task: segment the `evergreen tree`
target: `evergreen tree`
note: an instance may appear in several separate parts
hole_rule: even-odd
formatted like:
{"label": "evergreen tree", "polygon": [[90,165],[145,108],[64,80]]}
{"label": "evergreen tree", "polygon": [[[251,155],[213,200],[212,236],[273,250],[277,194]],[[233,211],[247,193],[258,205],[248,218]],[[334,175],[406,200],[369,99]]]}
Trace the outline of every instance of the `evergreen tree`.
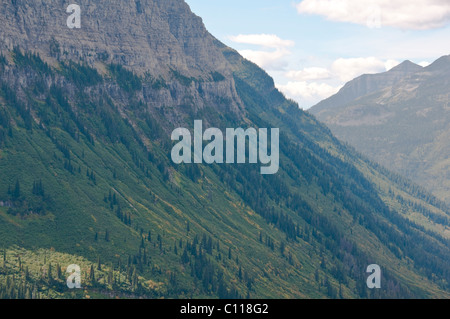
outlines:
{"label": "evergreen tree", "polygon": [[56,265],[57,279],[62,279],[62,272],[60,264],[58,264]]}
{"label": "evergreen tree", "polygon": [[48,275],[47,273],[48,281],[51,282],[53,281],[52,272],[52,265],[53,264],[49,263],[48,270]]}
{"label": "evergreen tree", "polygon": [[30,279],[29,274],[29,269],[27,265],[25,268],[25,276],[24,274],[25,280],[29,280]]}
{"label": "evergreen tree", "polygon": [[187,251],[187,249],[185,248],[181,257],[181,260],[183,264],[187,264],[189,261],[189,257]]}
{"label": "evergreen tree", "polygon": [[284,255],[285,249],[285,245],[284,241],[281,241],[280,245],[280,249],[281,255]]}
{"label": "evergreen tree", "polygon": [[15,185],[14,190],[12,194],[13,199],[15,200],[19,199],[19,198],[21,195],[21,191],[20,184],[19,180],[17,180]]}
{"label": "evergreen tree", "polygon": [[92,284],[95,284],[95,276],[94,269],[93,265],[91,265],[89,275],[89,279]]}

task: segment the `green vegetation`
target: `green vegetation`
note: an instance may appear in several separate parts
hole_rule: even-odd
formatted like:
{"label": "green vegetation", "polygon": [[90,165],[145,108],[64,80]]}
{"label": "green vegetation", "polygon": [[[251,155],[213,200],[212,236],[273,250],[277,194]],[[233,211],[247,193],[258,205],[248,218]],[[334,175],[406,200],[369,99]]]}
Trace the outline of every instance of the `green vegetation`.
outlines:
{"label": "green vegetation", "polygon": [[155,78],[148,72],[146,72],[145,77],[145,82],[150,83],[153,90],[167,89],[168,87],[168,86],[165,80],[162,78],[161,77]]}
{"label": "green vegetation", "polygon": [[3,70],[3,67],[8,64],[6,59],[5,56],[4,56],[0,54],[0,70]]}
{"label": "green vegetation", "polygon": [[121,65],[117,64],[109,64],[108,68],[110,72],[113,77],[117,82],[117,83],[124,91],[129,92],[137,91],[142,89],[142,83],[141,79],[130,71],[126,69]]}
{"label": "green vegetation", "polygon": [[220,73],[216,71],[212,72],[211,71],[211,76],[214,82],[220,82],[225,80],[226,78]]}
{"label": "green vegetation", "polygon": [[62,74],[68,79],[72,82],[79,87],[87,86],[91,86],[99,84],[103,79],[98,72],[94,69],[86,65],[77,64],[71,61],[66,62],[61,62]]}
{"label": "green vegetation", "polygon": [[34,70],[39,73],[49,74],[51,72],[50,68],[48,64],[42,61],[42,60],[37,54],[28,52],[27,51],[24,55],[20,49],[16,47],[13,51],[13,57],[16,64],[17,65],[23,67],[30,67]]}
{"label": "green vegetation", "polygon": [[[4,251],[3,249],[0,264],[0,299],[58,299],[77,298],[82,299],[99,298],[106,298],[106,293],[114,292],[115,296],[119,298],[129,298],[136,294],[150,298],[157,298],[168,292],[162,290],[163,283],[146,280],[140,276],[131,260],[121,260],[119,256],[115,263],[103,264],[100,259],[93,263],[80,256],[58,253],[53,250],[40,249],[36,251],[31,251],[16,247]],[[79,265],[81,272],[81,289],[70,290],[67,286],[67,279],[70,274],[66,272],[67,267],[72,264]]]}
{"label": "green vegetation", "polygon": [[194,82],[197,80],[194,78],[185,76],[178,71],[173,69],[171,69],[172,77],[177,81],[184,86],[188,87],[189,86]]}
{"label": "green vegetation", "polygon": [[[450,286],[448,215],[446,205],[439,205],[427,194],[404,181],[394,178],[337,141],[327,129],[282,96],[273,86],[273,81],[258,67],[231,54],[226,55],[235,68],[236,89],[245,106],[245,118],[223,111],[228,102],[224,99],[196,113],[187,105],[182,108],[150,109],[133,94],[142,89],[159,91],[167,88],[139,78],[121,66],[109,65],[110,77],[100,78],[96,71],[85,65],[61,62],[60,68],[44,71],[40,58],[25,54],[12,67],[17,77],[29,77],[27,86],[19,87],[0,76],[0,251],[5,250],[5,263],[0,265],[0,294],[5,298],[101,298],[106,297],[191,298],[369,298],[448,297]],[[169,119],[184,118],[188,128],[194,116],[201,116],[217,127],[280,127],[281,168],[279,175],[261,176],[258,165],[174,165],[170,159],[172,125]],[[372,263],[382,265],[384,289],[372,291],[365,286],[365,268]],[[82,266],[83,289],[71,291],[65,287],[64,269],[72,263]],[[162,81],[169,86],[171,80],[193,83],[194,79],[186,79],[172,71],[174,78]],[[412,213],[422,216],[424,220],[420,225],[409,217]],[[117,96],[129,98],[125,107]]]}

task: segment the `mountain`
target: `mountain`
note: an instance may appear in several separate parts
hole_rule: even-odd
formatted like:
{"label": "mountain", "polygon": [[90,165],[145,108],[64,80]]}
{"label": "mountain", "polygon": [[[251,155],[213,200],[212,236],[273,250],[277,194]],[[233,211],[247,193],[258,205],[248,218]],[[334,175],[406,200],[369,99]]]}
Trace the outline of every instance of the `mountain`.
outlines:
{"label": "mountain", "polygon": [[386,72],[377,74],[365,74],[349,82],[336,94],[320,102],[311,109],[311,111],[319,116],[323,113],[328,115],[332,112],[336,112],[344,106],[363,96],[382,90],[395,84],[407,76],[413,74],[422,70],[422,67],[407,60],[397,66]]}
{"label": "mountain", "polygon": [[[417,186],[362,157],[334,137],[329,129],[280,93],[267,73],[209,34],[201,21],[182,0],[99,1],[81,0],[81,29],[67,29],[66,22],[68,1],[2,1],[0,15],[3,25],[0,32],[0,250],[4,254],[0,270],[0,298],[7,298],[207,298],[449,298],[450,292],[449,209],[441,202]],[[280,168],[277,174],[262,175],[258,164],[175,164],[171,158],[171,133],[182,126],[192,131],[195,120],[202,120],[204,128],[279,128]],[[69,290],[65,282],[66,268],[72,264],[80,265],[82,289]],[[382,269],[382,289],[368,289],[366,268],[377,263]]]}
{"label": "mountain", "polygon": [[[405,176],[424,187],[450,204],[450,164],[448,159],[450,155],[449,130],[448,123],[450,119],[449,97],[450,93],[450,56],[444,56],[425,68],[421,69],[414,67],[408,69],[412,72],[393,82],[386,82],[386,86],[380,86],[368,93],[364,90],[358,92],[352,100],[345,98],[349,95],[343,91],[312,108],[310,112],[327,124],[336,136],[352,145],[359,151],[388,168]],[[333,107],[329,106],[330,101],[344,100],[346,102]],[[345,86],[353,86],[361,80],[356,79]],[[377,78],[383,75],[372,75],[367,77]]]}

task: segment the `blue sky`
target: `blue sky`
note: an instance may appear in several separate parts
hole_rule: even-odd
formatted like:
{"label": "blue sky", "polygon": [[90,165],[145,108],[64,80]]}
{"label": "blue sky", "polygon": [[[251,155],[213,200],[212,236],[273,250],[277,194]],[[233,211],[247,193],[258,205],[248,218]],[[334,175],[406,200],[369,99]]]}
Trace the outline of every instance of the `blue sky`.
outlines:
{"label": "blue sky", "polygon": [[275,80],[277,87],[289,97],[299,102],[300,107],[307,108],[335,93],[348,81],[362,74],[384,72],[406,59],[422,65],[427,65],[441,56],[450,54],[450,0],[250,0],[186,0],[193,12],[202,17],[207,29],[222,42],[236,49],[244,56],[264,68]]}

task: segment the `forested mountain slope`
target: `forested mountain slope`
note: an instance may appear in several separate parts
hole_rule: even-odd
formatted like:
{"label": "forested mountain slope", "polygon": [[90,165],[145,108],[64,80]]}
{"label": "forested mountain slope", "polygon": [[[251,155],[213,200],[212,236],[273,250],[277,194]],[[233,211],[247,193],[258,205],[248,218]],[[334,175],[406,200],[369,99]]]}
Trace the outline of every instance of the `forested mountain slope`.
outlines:
{"label": "forested mountain slope", "polygon": [[[64,18],[54,20],[68,5],[44,0],[30,3],[18,0],[1,2],[0,16],[7,26],[1,29],[0,89],[0,248],[4,251],[0,271],[0,298],[61,297],[119,297],[178,298],[182,297],[247,298],[373,298],[448,297],[450,287],[449,214],[446,206],[416,186],[370,162],[339,142],[326,127],[276,90],[272,79],[262,70],[208,34],[202,23],[182,0],[100,1],[82,1],[84,27],[67,36]],[[172,148],[171,132],[180,126],[192,129],[195,120],[202,119],[204,127],[230,128],[280,128],[280,171],[273,175],[260,175],[260,164],[174,164],[169,156]],[[65,284],[65,269],[72,263],[82,267],[82,290],[69,290]],[[371,290],[366,287],[366,267],[374,262],[383,268],[382,289]],[[117,24],[115,9],[121,8],[121,25]],[[47,30],[37,28],[43,20]]]}

